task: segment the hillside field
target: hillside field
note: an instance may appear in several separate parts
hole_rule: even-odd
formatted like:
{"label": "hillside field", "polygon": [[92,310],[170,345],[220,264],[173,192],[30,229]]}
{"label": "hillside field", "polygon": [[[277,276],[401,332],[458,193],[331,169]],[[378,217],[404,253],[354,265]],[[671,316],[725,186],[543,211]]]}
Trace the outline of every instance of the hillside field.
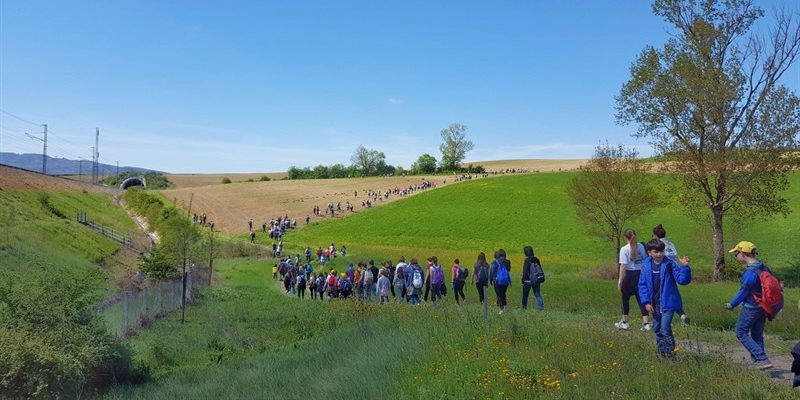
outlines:
{"label": "hillside field", "polygon": [[[307,216],[316,221],[327,218],[337,218],[350,213],[344,212],[333,217],[323,214],[322,218],[312,214],[313,206],[319,206],[324,210],[328,202],[341,203],[343,211],[348,201],[355,205],[355,214],[363,211],[362,201],[366,200],[368,190],[383,192],[398,188],[402,189],[428,181],[440,187],[454,183],[456,177],[452,175],[377,177],[341,179],[299,180],[279,180],[286,174],[264,173],[249,174],[191,174],[167,175],[168,179],[175,184],[175,188],[161,191],[165,198],[174,202],[184,209],[199,214],[207,213],[208,221],[215,221],[215,229],[228,233],[244,233],[248,231],[247,221],[252,218],[257,227],[273,218],[288,215],[290,219],[296,219],[299,225],[303,225]],[[499,161],[476,162],[475,165],[484,165],[490,177],[503,176],[516,173],[506,172],[510,170],[533,172],[547,172],[573,170],[584,164],[587,160],[505,160]],[[392,195],[387,199],[375,201],[373,207],[393,202],[402,197]],[[262,175],[270,176],[271,181],[259,181]],[[223,178],[229,178],[233,183],[221,184]]]}

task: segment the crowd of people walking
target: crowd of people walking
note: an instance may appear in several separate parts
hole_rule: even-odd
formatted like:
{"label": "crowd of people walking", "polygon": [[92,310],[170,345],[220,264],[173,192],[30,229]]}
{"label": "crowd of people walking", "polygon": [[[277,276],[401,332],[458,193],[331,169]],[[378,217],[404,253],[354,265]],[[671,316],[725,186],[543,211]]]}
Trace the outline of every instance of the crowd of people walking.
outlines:
{"label": "crowd of people walking", "polygon": [[[406,262],[405,256],[400,256],[397,263],[385,260],[376,265],[374,260],[349,263],[346,270],[339,272],[334,269],[317,272],[312,262],[311,249],[306,247],[306,258],[302,261],[299,254],[294,257],[283,257],[273,268],[273,279],[282,283],[287,294],[304,298],[307,290],[312,300],[332,300],[338,298],[356,298],[367,301],[377,300],[384,304],[393,301],[418,305],[424,302],[433,304],[443,301],[448,292],[446,281],[446,270],[436,256],[427,257],[423,267],[415,256]],[[468,283],[474,286],[479,302],[483,302],[489,287],[493,288],[500,314],[507,309],[507,291],[511,284],[511,263],[503,249],[495,251],[493,261],[489,264],[484,253],[479,253],[471,269],[461,264],[460,259],[454,259],[449,271],[450,285],[455,301],[459,304],[467,301],[467,295],[464,290]],[[540,260],[535,257],[531,246],[525,246],[523,250],[526,256],[520,282],[523,288],[522,308],[527,308],[529,294],[532,290],[539,310],[544,310],[544,303],[541,294],[540,285],[545,280]],[[317,252],[317,265],[323,265],[332,257],[336,257],[336,248],[333,243],[324,250],[320,247]],[[345,255],[347,249],[343,246],[338,254]]]}

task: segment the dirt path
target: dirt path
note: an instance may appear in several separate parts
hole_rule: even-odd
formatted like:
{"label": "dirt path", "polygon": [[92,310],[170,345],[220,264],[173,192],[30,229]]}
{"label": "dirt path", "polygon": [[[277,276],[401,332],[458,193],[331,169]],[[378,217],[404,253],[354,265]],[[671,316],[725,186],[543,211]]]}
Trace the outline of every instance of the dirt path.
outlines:
{"label": "dirt path", "polygon": [[[787,385],[791,387],[793,381],[794,375],[791,371],[791,367],[793,360],[790,352],[798,341],[785,341],[780,339],[767,337],[766,340],[770,347],[775,347],[781,350],[768,350],[769,359],[774,364],[774,368],[764,371],[769,377],[783,385]],[[695,340],[678,340],[677,343],[683,351],[694,353],[712,355],[725,354],[725,356],[735,364],[747,367],[752,363],[749,354],[740,343],[724,344],[703,342]]]}

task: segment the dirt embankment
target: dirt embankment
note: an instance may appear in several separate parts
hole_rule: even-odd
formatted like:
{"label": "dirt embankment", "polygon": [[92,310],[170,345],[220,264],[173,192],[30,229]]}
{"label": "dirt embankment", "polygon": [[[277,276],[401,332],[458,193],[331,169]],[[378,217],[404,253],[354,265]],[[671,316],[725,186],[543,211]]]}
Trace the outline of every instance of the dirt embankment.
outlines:
{"label": "dirt embankment", "polygon": [[11,188],[37,190],[84,190],[92,192],[97,192],[113,194],[118,194],[122,192],[120,189],[96,185],[89,183],[62,177],[47,175],[4,165],[0,165],[0,188]]}

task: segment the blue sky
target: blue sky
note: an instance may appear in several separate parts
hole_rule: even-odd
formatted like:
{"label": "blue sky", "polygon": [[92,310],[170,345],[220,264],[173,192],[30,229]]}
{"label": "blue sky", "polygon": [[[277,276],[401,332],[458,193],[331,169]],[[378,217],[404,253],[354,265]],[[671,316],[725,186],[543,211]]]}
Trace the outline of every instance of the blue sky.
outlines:
{"label": "blue sky", "polygon": [[[41,153],[43,141],[26,136],[42,137],[40,124],[48,124],[48,156],[91,160],[96,128],[100,128],[100,162],[182,173],[281,172],[289,168],[350,163],[350,157],[359,145],[385,153],[387,164],[408,168],[423,153],[439,159],[440,131],[455,122],[467,126],[467,138],[475,144],[465,161],[527,158],[589,158],[598,142],[639,146],[640,155],[652,154],[648,143],[631,138],[637,127],[615,125],[613,99],[629,76],[629,67],[646,44],[660,47],[667,40],[669,26],[652,13],[650,0],[587,1],[240,1],[78,1],[0,0],[0,145],[0,152]],[[793,0],[760,1],[769,16],[774,5],[794,5]],[[800,71],[796,67],[785,81],[796,90],[800,85]]]}

